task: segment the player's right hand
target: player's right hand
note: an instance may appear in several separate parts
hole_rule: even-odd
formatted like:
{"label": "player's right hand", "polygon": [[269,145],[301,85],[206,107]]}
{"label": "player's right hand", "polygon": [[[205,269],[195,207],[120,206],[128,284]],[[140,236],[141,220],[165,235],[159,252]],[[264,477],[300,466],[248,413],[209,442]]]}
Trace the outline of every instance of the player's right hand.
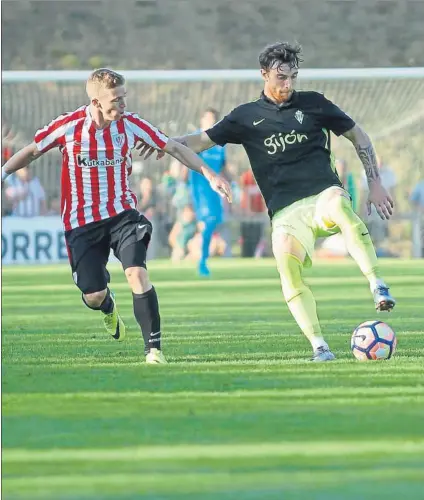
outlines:
{"label": "player's right hand", "polygon": [[231,187],[228,181],[223,177],[219,175],[215,175],[208,178],[209,182],[212,189],[223,197],[225,197],[229,203],[232,203],[232,192]]}
{"label": "player's right hand", "polygon": [[141,140],[139,140],[135,147],[135,149],[139,151],[139,156],[143,157],[144,160],[147,160],[155,151],[158,153],[156,159],[158,160],[162,158],[165,154],[165,152],[160,150],[158,150],[145,142]]}
{"label": "player's right hand", "polygon": [[394,204],[392,199],[388,192],[380,182],[375,182],[370,185],[369,189],[369,193],[367,201],[367,211],[369,216],[371,213],[371,205],[374,205],[378,214],[382,220],[389,220],[393,213]]}

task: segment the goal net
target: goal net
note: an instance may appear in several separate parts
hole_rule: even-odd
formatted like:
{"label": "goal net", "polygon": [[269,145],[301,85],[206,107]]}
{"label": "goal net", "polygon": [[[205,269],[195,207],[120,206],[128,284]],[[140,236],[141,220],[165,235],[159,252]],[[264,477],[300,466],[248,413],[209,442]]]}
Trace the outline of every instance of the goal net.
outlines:
{"label": "goal net", "polygon": [[[368,132],[374,142],[378,153],[396,174],[398,211],[405,216],[410,213],[409,194],[418,180],[424,176],[424,68],[322,69],[300,71],[299,90],[315,90],[323,93],[343,109]],[[170,136],[198,130],[200,115],[204,109],[211,106],[224,115],[240,103],[259,98],[263,83],[257,70],[232,70],[210,71],[123,71],[128,83],[128,108],[159,127]],[[76,108],[87,101],[84,82],[90,72],[78,71],[7,72],[3,73],[2,92],[3,139],[8,133],[17,147],[31,141],[36,130],[58,115]],[[40,159],[34,167],[49,195],[56,194],[60,183],[60,154],[51,152]],[[333,137],[332,142],[334,154],[345,160],[361,185],[362,168],[349,141]],[[134,169],[135,177],[147,174],[158,182],[170,159],[160,162],[150,159]],[[228,157],[235,174],[247,169],[247,159],[242,148],[229,145]]]}

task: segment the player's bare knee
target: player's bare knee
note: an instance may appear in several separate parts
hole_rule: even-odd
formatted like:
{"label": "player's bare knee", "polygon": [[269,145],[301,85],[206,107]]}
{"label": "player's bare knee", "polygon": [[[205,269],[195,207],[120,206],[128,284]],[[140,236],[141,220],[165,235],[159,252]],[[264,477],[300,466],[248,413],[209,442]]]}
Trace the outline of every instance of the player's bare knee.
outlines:
{"label": "player's bare knee", "polygon": [[85,294],[83,294],[83,297],[86,304],[90,307],[99,307],[102,303],[106,297],[107,289],[104,289],[104,290],[96,292]]}
{"label": "player's bare knee", "polygon": [[134,293],[139,294],[144,293],[151,289],[152,285],[149,278],[148,273],[146,269],[141,267],[130,267],[125,270],[125,274],[128,282],[133,292]]}

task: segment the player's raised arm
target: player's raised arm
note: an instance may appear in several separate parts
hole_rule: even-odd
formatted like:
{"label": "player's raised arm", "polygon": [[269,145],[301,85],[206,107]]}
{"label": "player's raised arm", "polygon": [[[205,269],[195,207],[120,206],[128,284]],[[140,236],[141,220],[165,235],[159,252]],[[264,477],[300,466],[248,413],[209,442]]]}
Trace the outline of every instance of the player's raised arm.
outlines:
{"label": "player's raised arm", "polygon": [[355,126],[343,134],[348,139],[352,142],[364,167],[369,187],[369,193],[367,203],[368,216],[371,212],[371,204],[374,205],[379,215],[383,219],[389,219],[393,212],[394,203],[392,198],[382,184],[379,172],[376,154],[371,141],[367,133],[359,126],[356,123]]}
{"label": "player's raised arm", "polygon": [[193,134],[183,135],[185,136],[177,137],[173,138],[173,140],[182,144],[189,148],[196,153],[198,153],[208,149],[216,145],[216,143],[210,139],[209,135],[205,131],[201,131],[201,132]]}
{"label": "player's raised arm", "polygon": [[[196,153],[198,153],[215,146],[215,143],[210,139],[208,135],[205,131],[202,131],[194,134],[190,134],[178,137],[172,137],[173,140],[180,143],[189,148]],[[142,141],[140,141],[136,146],[136,148],[139,152],[139,156],[141,156],[145,159],[147,159],[157,150],[148,144]],[[163,152],[159,152],[157,158],[160,159],[164,154]]]}
{"label": "player's raised arm", "polygon": [[[186,146],[196,153],[201,152],[214,146],[217,144],[223,146],[228,143],[241,144],[242,128],[238,122],[237,115],[237,108],[236,108],[210,128],[194,134],[189,134],[179,137],[172,138],[174,141]],[[151,147],[153,146],[145,141],[138,144],[136,147],[139,151],[140,156],[143,156],[145,160],[150,157],[156,149]],[[163,153],[158,153],[158,159],[162,157]]]}
{"label": "player's raised arm", "polygon": [[33,142],[21,149],[6,162],[2,169],[2,182],[11,174],[27,166],[33,161],[38,158],[51,149],[64,145],[64,135],[68,126],[85,113],[85,107],[82,107],[72,113],[66,113],[52,120],[49,124],[38,130],[35,134]]}
{"label": "player's raised arm", "polygon": [[32,142],[18,151],[6,162],[2,168],[1,179],[2,182],[10,175],[19,170],[29,165],[33,161],[44,154],[38,148],[35,142]]}
{"label": "player's raised arm", "polygon": [[222,176],[218,175],[211,169],[190,149],[179,141],[169,138],[160,130],[148,122],[142,119],[136,114],[128,114],[126,117],[130,125],[136,143],[140,141],[157,151],[162,151],[169,154],[191,169],[205,176],[214,191],[227,198],[230,203],[232,201],[232,197],[230,185]]}
{"label": "player's raised arm", "polygon": [[217,174],[211,169],[205,165],[205,164],[196,153],[180,142],[170,138],[163,149],[164,152],[169,154],[178,160],[192,170],[204,175],[209,182],[212,188],[213,189],[220,194],[225,196],[231,204],[232,199],[231,188],[227,180],[223,177]]}

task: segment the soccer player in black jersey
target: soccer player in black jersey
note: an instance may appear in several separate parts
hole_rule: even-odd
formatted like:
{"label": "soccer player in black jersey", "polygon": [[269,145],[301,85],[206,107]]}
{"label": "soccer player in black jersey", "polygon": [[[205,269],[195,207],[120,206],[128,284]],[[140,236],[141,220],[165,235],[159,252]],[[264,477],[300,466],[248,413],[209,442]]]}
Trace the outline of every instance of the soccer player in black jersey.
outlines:
{"label": "soccer player in black jersey", "polygon": [[[241,144],[246,150],[255,178],[267,205],[272,225],[272,247],[281,279],[283,294],[290,310],[299,326],[311,343],[313,350],[312,361],[331,361],[334,357],[323,337],[316,310],[315,299],[302,277],[303,268],[310,266],[316,239],[341,232],[350,253],[369,282],[377,311],[391,310],[396,304],[381,276],[375,251],[366,226],[353,210],[349,194],[344,189],[335,168],[330,145],[330,132],[346,137],[353,144],[364,167],[369,184],[368,211],[373,204],[382,219],[389,219],[392,214],[393,201],[381,183],[374,148],[366,132],[338,107],[319,92],[295,90],[301,51],[299,46],[282,42],[267,46],[259,56],[260,70],[265,84],[260,99],[239,106],[208,130],[175,139],[198,153],[217,144],[222,146],[228,143]],[[139,144],[140,154],[147,157],[155,151],[146,145]]]}

